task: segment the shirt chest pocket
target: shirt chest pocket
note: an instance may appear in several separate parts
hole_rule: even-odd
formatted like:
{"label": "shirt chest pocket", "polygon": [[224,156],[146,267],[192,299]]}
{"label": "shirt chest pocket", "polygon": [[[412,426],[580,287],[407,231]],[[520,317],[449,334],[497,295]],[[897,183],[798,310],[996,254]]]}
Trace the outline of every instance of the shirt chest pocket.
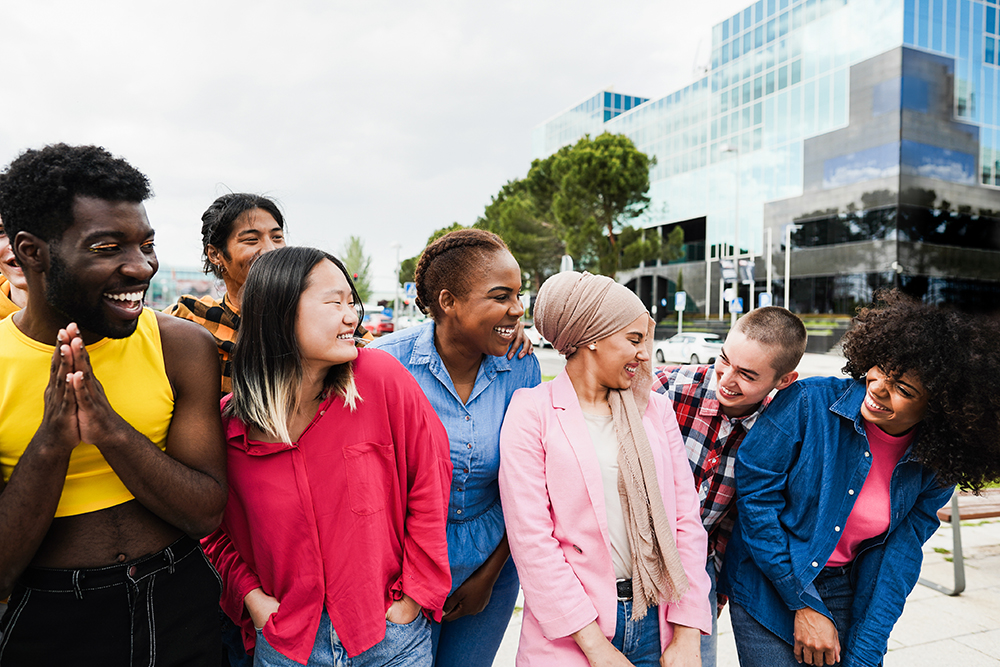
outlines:
{"label": "shirt chest pocket", "polygon": [[360,442],[345,446],[343,452],[347,476],[347,483],[351,510],[358,515],[369,515],[381,511],[385,508],[387,498],[393,492],[395,476],[395,467],[394,446],[372,442]]}

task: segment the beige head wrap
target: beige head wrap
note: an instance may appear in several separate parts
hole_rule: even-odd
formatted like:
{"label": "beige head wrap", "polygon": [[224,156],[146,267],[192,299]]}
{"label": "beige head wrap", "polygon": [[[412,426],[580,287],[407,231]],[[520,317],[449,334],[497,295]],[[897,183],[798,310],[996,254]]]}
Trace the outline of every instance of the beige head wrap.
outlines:
{"label": "beige head wrap", "polygon": [[[652,381],[651,357],[654,323],[650,317],[644,342],[648,361],[639,367],[629,390],[610,390],[609,402],[619,443],[619,473],[618,488],[627,527],[633,567],[633,619],[645,617],[647,607],[680,599],[689,588],[663,504],[650,445],[642,420],[649,397]],[[563,272],[548,278],[539,291],[534,310],[534,321],[537,329],[562,355],[571,356],[579,349],[618,332],[648,312],[637,296],[630,290],[607,277],[575,272]]]}

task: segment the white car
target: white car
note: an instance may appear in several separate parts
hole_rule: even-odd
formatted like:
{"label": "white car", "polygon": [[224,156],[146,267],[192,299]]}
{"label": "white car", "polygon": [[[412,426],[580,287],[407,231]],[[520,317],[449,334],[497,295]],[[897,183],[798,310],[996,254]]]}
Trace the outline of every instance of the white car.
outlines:
{"label": "white car", "polygon": [[722,347],[722,341],[719,335],[710,333],[691,332],[678,334],[667,340],[654,343],[654,353],[656,361],[660,363],[673,362],[696,364],[703,363],[713,364]]}

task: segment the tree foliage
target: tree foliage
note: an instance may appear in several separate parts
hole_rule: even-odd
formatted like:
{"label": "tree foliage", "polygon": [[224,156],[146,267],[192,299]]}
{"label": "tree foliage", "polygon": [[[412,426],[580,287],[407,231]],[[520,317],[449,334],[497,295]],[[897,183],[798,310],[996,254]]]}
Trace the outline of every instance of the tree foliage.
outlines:
{"label": "tree foliage", "polygon": [[363,240],[357,236],[350,236],[342,249],[341,259],[351,275],[354,283],[362,302],[367,302],[372,294],[370,269],[371,265],[371,257],[365,254]]}
{"label": "tree foliage", "polygon": [[[420,256],[420,252],[416,256],[402,260],[400,266],[398,278],[400,286],[404,286],[406,282],[413,282],[416,265]],[[425,248],[448,232],[468,228],[458,222],[454,222],[449,226],[435,230],[428,239]]]}

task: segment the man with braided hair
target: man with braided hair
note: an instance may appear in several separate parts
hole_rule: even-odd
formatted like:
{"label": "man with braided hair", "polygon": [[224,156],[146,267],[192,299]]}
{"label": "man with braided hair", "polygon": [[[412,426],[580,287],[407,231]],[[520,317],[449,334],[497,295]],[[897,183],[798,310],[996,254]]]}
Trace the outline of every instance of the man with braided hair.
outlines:
{"label": "man with braided hair", "polygon": [[436,667],[490,667],[511,617],[519,585],[506,537],[498,486],[500,426],[514,390],[540,383],[539,361],[525,349],[514,359],[518,345],[530,349],[519,321],[524,312],[520,300],[521,270],[502,240],[494,234],[473,228],[448,233],[423,250],[415,272],[419,308],[433,321],[380,338],[373,345],[394,355],[418,381],[448,432],[453,470],[447,530],[452,589],[444,608],[443,622],[432,629]]}

